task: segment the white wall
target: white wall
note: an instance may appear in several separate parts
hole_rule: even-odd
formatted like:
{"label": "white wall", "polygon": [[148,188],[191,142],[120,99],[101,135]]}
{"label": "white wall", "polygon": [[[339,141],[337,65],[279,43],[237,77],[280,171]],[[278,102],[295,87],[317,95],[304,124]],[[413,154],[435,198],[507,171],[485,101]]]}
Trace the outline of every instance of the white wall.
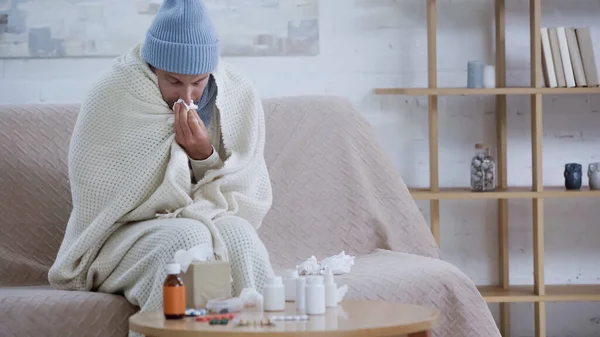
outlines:
{"label": "white wall", "polygon": [[[337,94],[349,97],[376,129],[383,146],[394,159],[398,169],[410,186],[428,186],[427,100],[423,97],[375,96],[372,89],[379,87],[427,85],[425,0],[327,0],[321,2],[321,54],[313,58],[235,58],[230,60],[247,70],[256,80],[264,96],[311,94]],[[600,273],[597,258],[600,247],[600,211],[597,200],[572,199],[545,201],[546,279],[548,283],[598,283]],[[584,164],[600,160],[600,97],[591,95],[549,96],[544,98],[544,184],[563,185],[563,163],[575,161]],[[57,102],[76,102],[82,99],[92,78],[111,63],[109,59],[62,59],[58,60],[0,60],[0,103]],[[466,86],[466,62],[475,58],[493,63],[493,1],[440,0],[438,7],[438,61],[440,86]],[[441,205],[442,249],[446,259],[457,265],[479,284],[497,283],[496,201],[444,201]],[[449,97],[440,100],[440,182],[442,186],[468,186],[469,164],[475,143],[484,141],[494,145],[494,103],[492,97]],[[510,185],[531,185],[531,156],[529,97],[510,96],[509,101],[508,177]],[[510,282],[529,285],[533,281],[531,204],[529,200],[510,201]],[[508,6],[507,35],[508,85],[529,85],[529,35],[528,2],[523,0],[506,0]],[[548,308],[548,336],[590,336],[600,334],[600,303],[549,303]],[[542,25],[597,25],[600,6],[598,0],[544,0]],[[511,311],[513,336],[534,336],[533,305],[516,303]],[[418,202],[428,217],[428,202]],[[490,306],[495,314],[498,307]]]}

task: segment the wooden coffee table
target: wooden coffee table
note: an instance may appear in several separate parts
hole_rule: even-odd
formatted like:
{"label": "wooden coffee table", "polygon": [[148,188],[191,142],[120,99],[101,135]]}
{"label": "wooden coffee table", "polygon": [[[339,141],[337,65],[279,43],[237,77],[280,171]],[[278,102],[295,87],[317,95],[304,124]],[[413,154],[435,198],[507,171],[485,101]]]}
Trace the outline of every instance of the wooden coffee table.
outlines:
{"label": "wooden coffee table", "polygon": [[[129,329],[141,333],[149,337],[221,337],[230,335],[236,337],[254,337],[266,334],[270,337],[281,337],[302,336],[321,337],[347,336],[373,337],[394,336],[427,337],[431,336],[431,331],[439,314],[438,310],[420,306],[403,304],[391,302],[347,300],[342,302],[337,308],[328,308],[325,314],[320,316],[310,316],[308,321],[285,321],[274,322],[276,326],[250,326],[238,327],[231,322],[227,325],[210,325],[206,322],[198,322],[191,317],[180,320],[165,320],[161,312],[138,313],[129,318]],[[288,315],[299,315],[295,309],[295,303],[290,302],[286,304],[286,312],[248,312],[240,313],[236,316],[243,320],[260,320],[275,316]]]}

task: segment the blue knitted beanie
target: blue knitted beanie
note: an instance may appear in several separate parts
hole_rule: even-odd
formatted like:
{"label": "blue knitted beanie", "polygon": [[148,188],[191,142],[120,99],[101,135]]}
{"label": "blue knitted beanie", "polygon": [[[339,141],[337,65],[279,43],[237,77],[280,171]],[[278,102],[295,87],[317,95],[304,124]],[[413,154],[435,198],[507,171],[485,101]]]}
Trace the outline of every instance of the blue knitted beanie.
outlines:
{"label": "blue knitted beanie", "polygon": [[146,35],[142,50],[142,57],[151,65],[164,71],[187,75],[194,75],[212,72],[218,66],[219,52],[219,40],[215,29],[201,0],[164,0]]}

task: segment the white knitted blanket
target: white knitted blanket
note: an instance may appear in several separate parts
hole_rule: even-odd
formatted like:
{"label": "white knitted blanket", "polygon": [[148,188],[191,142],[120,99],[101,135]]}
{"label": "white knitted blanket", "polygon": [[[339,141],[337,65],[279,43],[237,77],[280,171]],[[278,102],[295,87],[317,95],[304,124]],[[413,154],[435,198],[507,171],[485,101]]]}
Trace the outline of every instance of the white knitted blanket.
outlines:
{"label": "white knitted blanket", "polygon": [[141,57],[139,45],[126,54],[116,59],[111,69],[96,83],[82,106],[72,136],[69,154],[69,174],[72,192],[73,208],[62,244],[49,274],[50,283],[58,289],[90,290],[93,282],[89,267],[96,257],[103,244],[116,229],[130,222],[146,220],[158,217],[180,217],[194,219],[204,223],[212,233],[216,258],[228,259],[226,247],[213,222],[222,216],[235,215],[247,220],[257,230],[272,203],[272,189],[263,153],[265,138],[264,113],[259,95],[250,80],[222,60],[214,73],[218,89],[216,105],[220,113],[223,142],[228,154],[221,169],[208,171],[196,185],[191,182],[187,155],[176,142],[172,120],[173,112],[161,97],[156,77]]}

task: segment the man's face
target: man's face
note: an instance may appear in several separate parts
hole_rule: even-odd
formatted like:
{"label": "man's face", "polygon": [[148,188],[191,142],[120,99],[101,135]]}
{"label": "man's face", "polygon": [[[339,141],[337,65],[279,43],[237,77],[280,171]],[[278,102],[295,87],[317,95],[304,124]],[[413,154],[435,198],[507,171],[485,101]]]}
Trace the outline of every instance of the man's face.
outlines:
{"label": "man's face", "polygon": [[162,97],[171,109],[175,102],[181,98],[188,104],[193,100],[196,104],[201,97],[208,82],[210,74],[188,75],[184,75],[168,72],[154,68],[153,70],[157,76],[159,87]]}

